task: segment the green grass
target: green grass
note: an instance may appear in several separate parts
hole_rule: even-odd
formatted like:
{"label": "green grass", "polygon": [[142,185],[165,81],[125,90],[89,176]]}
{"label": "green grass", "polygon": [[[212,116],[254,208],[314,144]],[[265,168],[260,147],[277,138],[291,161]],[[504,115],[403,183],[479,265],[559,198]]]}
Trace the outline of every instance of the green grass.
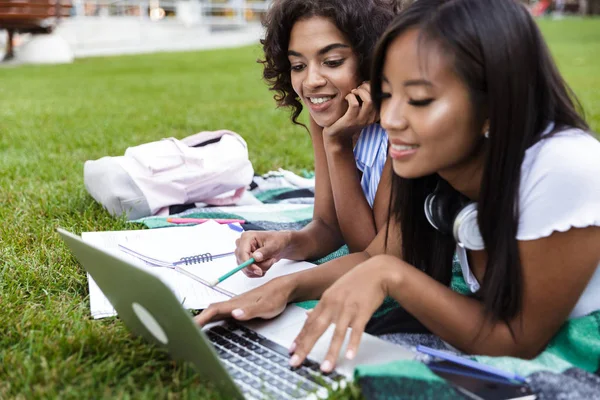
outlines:
{"label": "green grass", "polygon": [[574,18],[557,21],[542,19],[539,23],[560,70],[564,78],[574,91],[584,108],[586,119],[595,133],[600,133],[600,75],[597,71],[600,71],[600,19],[585,19]]}
{"label": "green grass", "polygon": [[[133,337],[118,319],[90,320],[86,275],[56,235],[55,228],[60,226],[76,232],[95,230],[117,230],[129,227],[124,221],[114,220],[86,194],[82,180],[82,165],[85,160],[123,153],[126,147],[170,136],[181,137],[203,130],[226,128],[239,132],[248,142],[253,163],[258,173],[284,166],[292,170],[311,169],[311,148],[307,131],[289,124],[287,112],[275,109],[271,96],[260,79],[261,67],[254,62],[261,55],[259,47],[188,53],[85,59],[63,66],[0,68],[0,398],[215,398],[214,392],[185,365],[171,362],[165,352]],[[565,78],[581,98],[594,131],[600,131],[600,20],[540,21]]]}

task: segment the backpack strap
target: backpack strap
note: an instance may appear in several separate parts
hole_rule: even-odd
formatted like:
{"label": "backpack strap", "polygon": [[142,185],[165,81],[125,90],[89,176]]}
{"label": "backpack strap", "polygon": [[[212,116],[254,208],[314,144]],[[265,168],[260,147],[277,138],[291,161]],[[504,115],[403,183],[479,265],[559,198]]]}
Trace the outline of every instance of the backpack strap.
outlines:
{"label": "backpack strap", "polygon": [[190,136],[184,138],[179,141],[190,147],[196,147],[200,146],[204,143],[214,141],[215,139],[219,139],[225,135],[229,135],[236,138],[242,143],[245,148],[247,148],[247,144],[245,140],[238,134],[232,131],[228,130],[219,130],[215,131],[203,131]]}

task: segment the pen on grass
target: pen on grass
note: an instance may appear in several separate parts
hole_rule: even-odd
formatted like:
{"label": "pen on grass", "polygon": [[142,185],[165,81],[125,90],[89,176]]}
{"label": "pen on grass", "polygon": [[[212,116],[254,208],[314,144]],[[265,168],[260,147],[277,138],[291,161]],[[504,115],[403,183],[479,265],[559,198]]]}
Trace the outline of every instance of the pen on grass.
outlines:
{"label": "pen on grass", "polygon": [[218,284],[222,282],[236,273],[249,266],[255,262],[255,258],[250,258],[250,259],[244,262],[230,271],[223,275],[217,279],[209,282],[209,286],[213,287]]}
{"label": "pen on grass", "polygon": [[467,367],[510,380],[526,383],[526,379],[520,375],[502,370],[498,368],[480,363],[463,357],[458,356],[442,351],[430,348],[422,345],[417,345],[416,350],[422,353],[461,365]]}
{"label": "pen on grass", "polygon": [[210,221],[214,221],[220,224],[238,223],[243,224],[247,221],[240,219],[222,219],[200,218],[168,218],[165,220],[169,223],[182,224],[199,224]]}

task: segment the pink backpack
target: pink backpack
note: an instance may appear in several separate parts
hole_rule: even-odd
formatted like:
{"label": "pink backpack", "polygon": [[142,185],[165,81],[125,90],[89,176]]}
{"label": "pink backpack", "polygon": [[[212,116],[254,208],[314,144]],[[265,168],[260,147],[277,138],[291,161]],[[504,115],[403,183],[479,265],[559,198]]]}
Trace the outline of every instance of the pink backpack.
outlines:
{"label": "pink backpack", "polygon": [[247,187],[251,182],[254,172],[248,157],[247,144],[241,136],[227,129],[211,132],[201,132],[183,139],[169,138],[128,148],[123,156],[106,157],[93,161],[86,161],[84,165],[84,181],[87,191],[114,216],[125,214],[129,220],[157,214],[169,206],[190,204],[200,202],[212,205],[229,205],[238,202]]}

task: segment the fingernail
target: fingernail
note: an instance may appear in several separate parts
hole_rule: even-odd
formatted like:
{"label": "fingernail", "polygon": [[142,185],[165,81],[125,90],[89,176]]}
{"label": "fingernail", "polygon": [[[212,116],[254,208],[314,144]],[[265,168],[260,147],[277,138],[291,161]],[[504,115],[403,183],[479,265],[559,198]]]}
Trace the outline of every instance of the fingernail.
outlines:
{"label": "fingernail", "polygon": [[346,357],[349,361],[350,360],[354,359],[355,355],[355,354],[353,350],[348,350],[346,353]]}
{"label": "fingernail", "polygon": [[253,258],[257,261],[261,261],[263,259],[263,255],[262,253],[257,251],[253,254]]}
{"label": "fingernail", "polygon": [[294,352],[296,348],[296,342],[294,342],[290,345],[289,350],[289,352],[290,354]]}
{"label": "fingernail", "polygon": [[321,371],[326,372],[331,372],[332,368],[332,364],[329,360],[325,360],[321,365],[320,367]]}
{"label": "fingernail", "polygon": [[244,315],[244,311],[241,309],[234,309],[231,313],[233,317],[238,318],[242,317]]}
{"label": "fingernail", "polygon": [[309,314],[313,312],[313,309],[307,309],[306,312],[306,314]]}
{"label": "fingernail", "polygon": [[290,366],[295,367],[299,365],[300,363],[300,358],[299,356],[294,354],[291,358],[290,357],[289,364]]}

